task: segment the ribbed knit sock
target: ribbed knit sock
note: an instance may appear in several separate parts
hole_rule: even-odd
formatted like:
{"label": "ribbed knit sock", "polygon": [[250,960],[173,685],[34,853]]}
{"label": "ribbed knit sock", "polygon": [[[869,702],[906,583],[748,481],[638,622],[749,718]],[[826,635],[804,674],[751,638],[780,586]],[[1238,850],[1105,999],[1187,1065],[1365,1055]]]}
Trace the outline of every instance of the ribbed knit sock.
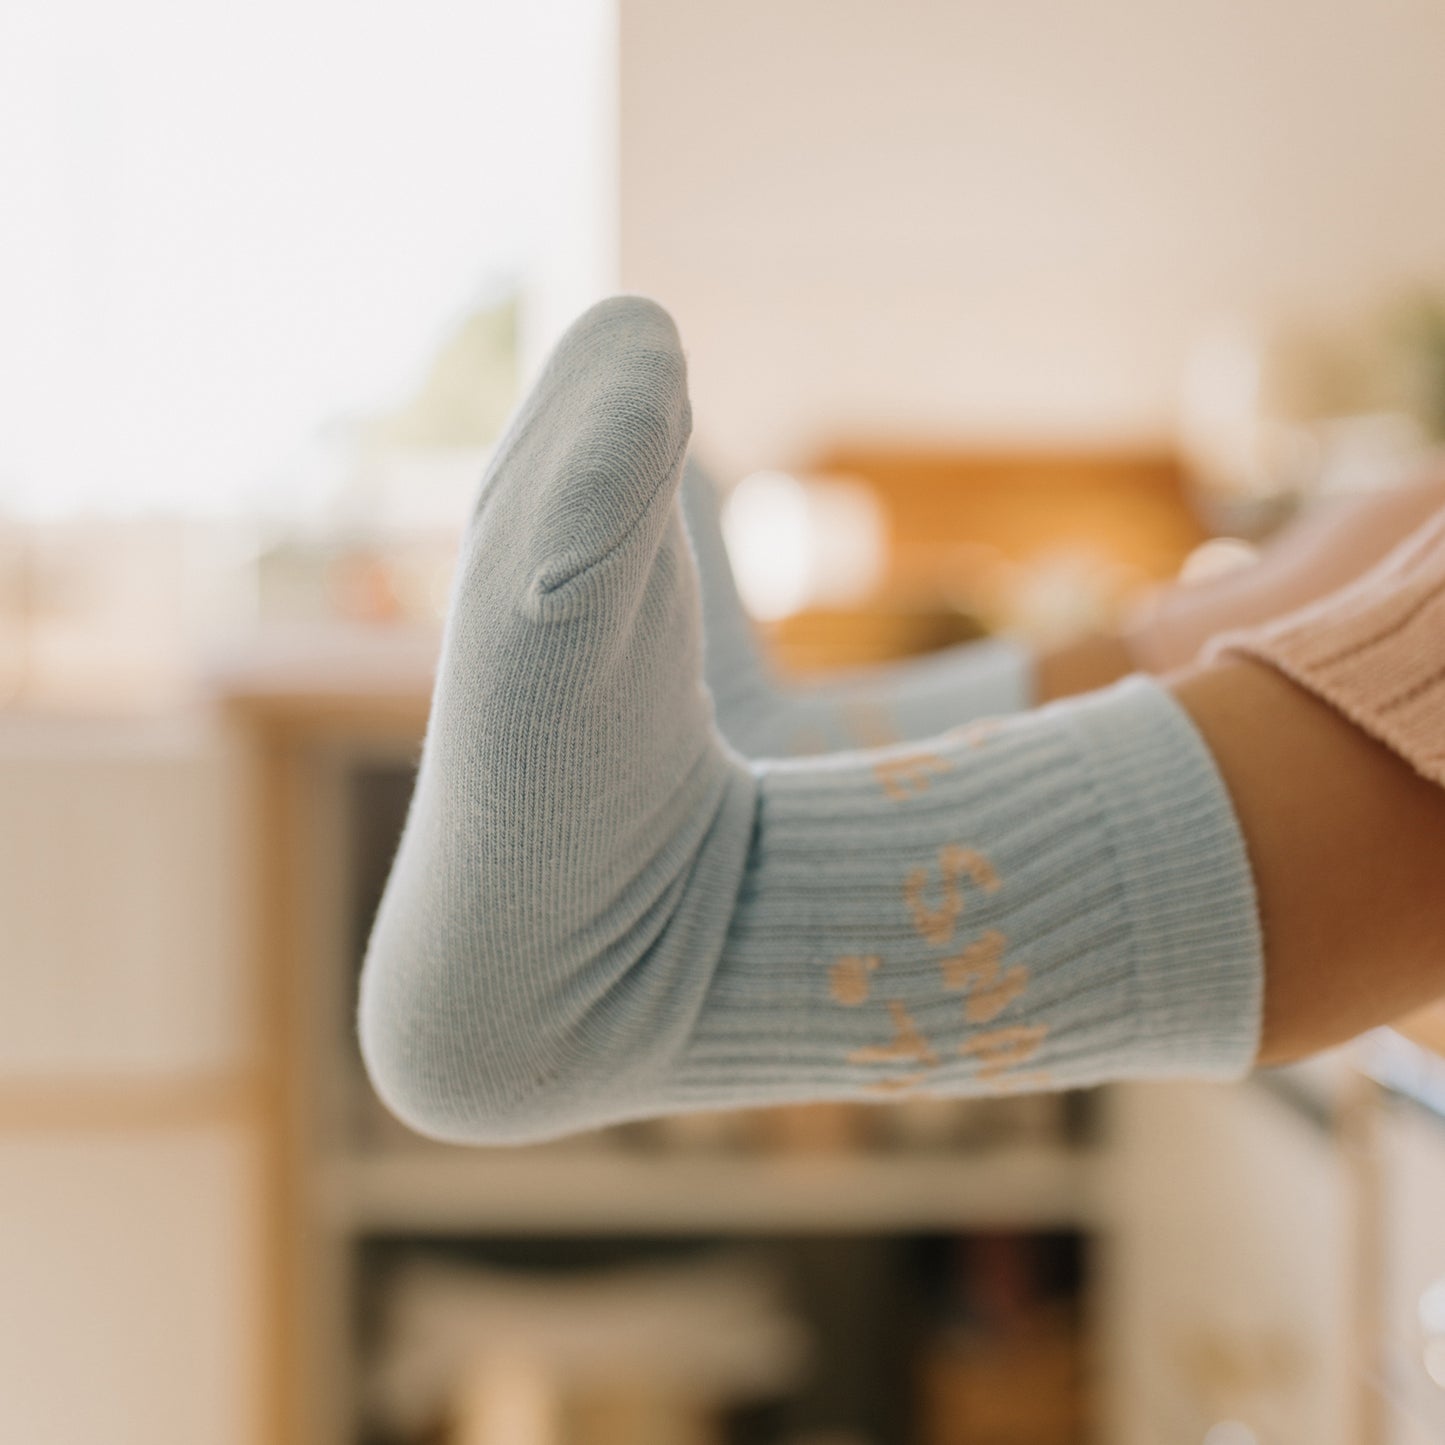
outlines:
{"label": "ribbed knit sock", "polygon": [[690,427],[682,351],[668,315],[646,300],[621,297],[594,308],[569,330],[497,451],[465,538],[414,802],[370,943],[361,989],[360,1038],[372,1080],[393,1111],[422,1132],[462,1142],[528,1141],[655,1113],[744,1104],[1057,1087],[1131,1075],[1237,1075],[1252,1061],[1259,1026],[1261,954],[1251,876],[1230,803],[1206,746],[1169,695],[1145,680],[920,746],[845,753],[818,760],[749,765],[718,737],[703,680],[696,573],[675,497]]}
{"label": "ribbed knit sock", "polygon": [[1032,702],[1032,659],[1025,647],[1007,640],[991,640],[950,648],[921,658],[842,674],[816,683],[785,685],[774,676],[762,655],[736,586],[723,535],[718,486],[695,458],[688,458],[681,487],[683,511],[700,578],[704,637],[704,677],[713,696],[719,730],[738,751],[749,757],[799,756],[920,739],[965,722],[1025,710]]}

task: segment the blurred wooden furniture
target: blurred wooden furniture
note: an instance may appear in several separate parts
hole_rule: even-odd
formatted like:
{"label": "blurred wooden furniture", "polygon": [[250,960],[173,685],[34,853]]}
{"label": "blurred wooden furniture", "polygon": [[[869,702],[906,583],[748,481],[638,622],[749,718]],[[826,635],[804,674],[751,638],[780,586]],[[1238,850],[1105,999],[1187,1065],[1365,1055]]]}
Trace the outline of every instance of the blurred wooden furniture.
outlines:
{"label": "blurred wooden furniture", "polygon": [[769,625],[765,632],[782,668],[798,674],[866,664],[967,641],[1001,622],[1017,625],[1030,588],[1037,592],[1071,585],[1090,588],[1089,607],[1106,615],[1141,585],[1173,578],[1188,553],[1207,537],[1192,509],[1178,457],[1167,449],[984,451],[847,446],[822,451],[804,472],[845,477],[864,483],[877,503],[886,536],[886,567],[873,596],[846,610],[809,609]]}
{"label": "blurred wooden furniture", "polygon": [[[1359,1100],[1345,1110],[1270,1089],[1143,1085],[1113,1091],[1108,1132],[1084,1149],[1017,1148],[882,1158],[844,1149],[763,1159],[708,1152],[630,1154],[587,1141],[531,1150],[469,1151],[443,1148],[356,1120],[367,1087],[357,1071],[352,1033],[355,939],[348,934],[347,866],[360,804],[347,787],[357,768],[414,762],[426,712],[431,653],[423,642],[396,647],[333,637],[321,653],[260,660],[227,676],[227,712],[243,738],[251,776],[255,976],[262,984],[264,1053],[258,1082],[264,1123],[265,1240],[266,1445],[338,1445],[353,1438],[357,1363],[353,1335],[360,1246],[375,1235],[571,1235],[946,1230],[998,1226],[1082,1229],[1101,1243],[1095,1335],[1110,1364],[1100,1398],[1114,1401],[1110,1445],[1196,1439],[1187,1433],[1159,1434],[1170,1421],[1192,1420],[1199,1431],[1241,1410],[1283,1445],[1403,1445],[1410,1436],[1382,1434],[1361,1394],[1361,1362],[1385,1328],[1378,1259],[1397,1243],[1371,1190],[1410,1191],[1355,1142]],[[1402,1157],[1422,1157],[1418,1138]]]}
{"label": "blurred wooden furniture", "polygon": [[260,1353],[269,1315],[258,1293],[260,1199],[267,1178],[260,1147],[269,1115],[256,1062],[238,869],[235,780],[219,740],[203,719],[136,720],[35,718],[0,716],[0,1257],[0,1438],[49,1445],[102,1440],[119,1445],[259,1445],[270,1438],[259,1407],[270,1377]]}
{"label": "blurred wooden furniture", "polygon": [[1090,553],[1153,581],[1170,578],[1189,551],[1208,536],[1190,507],[1181,462],[1172,449],[1058,450],[973,450],[849,446],[825,449],[809,470],[859,476],[869,482],[883,504],[890,534],[890,586],[901,589],[933,587],[946,580],[971,549],[985,549],[1015,563],[1055,551]]}
{"label": "blurred wooden furniture", "polygon": [[[839,1132],[826,1121],[779,1120],[767,1156],[712,1148],[624,1150],[590,1138],[528,1149],[465,1150],[430,1144],[386,1119],[361,1073],[353,1038],[357,954],[355,848],[366,803],[354,785],[364,775],[403,776],[415,762],[427,712],[434,640],[338,633],[237,660],[217,681],[247,766],[253,889],[253,972],[261,991],[263,1049],[259,1082],[265,1110],[265,1297],[266,1445],[340,1445],[355,1438],[359,1392],[355,1315],[361,1252],[369,1240],[391,1236],[564,1238],[894,1234],[992,1226],[1088,1230],[1096,1220],[1099,1157],[1087,1145],[1008,1143],[974,1152],[932,1149],[886,1154],[835,1146]],[[786,1142],[800,1136],[818,1146],[799,1150]]]}
{"label": "blurred wooden furniture", "polygon": [[346,1438],[337,1412],[351,1299],[340,1263],[318,1216],[321,1142],[335,1133],[336,1087],[333,1032],[349,1014],[335,960],[342,948],[344,839],[333,774],[325,765],[335,749],[414,752],[424,729],[435,653],[434,638],[329,630],[259,647],[219,667],[214,683],[246,768],[252,922],[249,932],[260,1015],[258,1077],[265,1110],[262,1143],[266,1187],[262,1208],[264,1325],[259,1342],[264,1365],[261,1441],[268,1445],[309,1445]]}

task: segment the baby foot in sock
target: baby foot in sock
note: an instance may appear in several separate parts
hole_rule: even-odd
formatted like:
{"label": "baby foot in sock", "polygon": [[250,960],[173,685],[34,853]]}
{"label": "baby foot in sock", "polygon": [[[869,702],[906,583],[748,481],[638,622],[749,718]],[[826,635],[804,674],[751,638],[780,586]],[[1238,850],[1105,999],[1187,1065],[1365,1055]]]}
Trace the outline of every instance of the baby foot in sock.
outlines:
{"label": "baby foot in sock", "polygon": [[1244,846],[1218,771],[1187,716],[1160,688],[1142,681],[1003,723],[981,745],[955,731],[916,751],[848,752],[809,762],[747,765],[718,738],[703,680],[696,575],[675,498],[690,424],[683,359],[671,320],[652,303],[625,297],[596,307],[571,328],[497,450],[464,542],[414,801],[373,933],[361,984],[361,1041],[371,1078],[395,1112],[426,1134],[477,1142],[527,1141],[659,1112],[824,1098],[877,1099],[918,1088],[955,1093],[1076,1084],[1135,1074],[1235,1075],[1254,1057],[1261,976],[1258,927]]}
{"label": "baby foot in sock", "polygon": [[[753,804],[754,781],[712,732],[710,700],[702,684],[696,576],[674,496],[691,427],[683,357],[671,318],[648,300],[620,298],[596,306],[568,331],[495,454],[463,545],[416,796],[377,927],[362,1006],[362,1038],[375,1075],[389,1082],[399,1112],[426,1116],[435,1130],[477,1132],[494,1112],[499,1128],[528,1130],[556,1080],[609,1053],[619,1020],[666,1011],[669,971],[634,967],[643,952],[677,959],[718,946],[741,874]],[[508,1052],[488,1046],[486,1035],[501,1027],[526,1045]],[[645,1068],[645,1043],[621,1067]]]}

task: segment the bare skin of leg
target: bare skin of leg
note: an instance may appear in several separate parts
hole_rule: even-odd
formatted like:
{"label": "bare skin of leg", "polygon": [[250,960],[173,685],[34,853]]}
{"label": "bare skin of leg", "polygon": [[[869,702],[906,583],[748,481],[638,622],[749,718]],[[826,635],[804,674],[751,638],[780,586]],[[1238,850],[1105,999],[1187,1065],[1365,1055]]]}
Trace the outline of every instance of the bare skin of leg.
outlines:
{"label": "bare skin of leg", "polygon": [[1262,664],[1227,658],[1174,677],[1168,685],[1208,742],[1235,804],[1255,875],[1265,946],[1265,1001],[1259,1065],[1293,1062],[1397,1019],[1445,994],[1445,792],[1320,700]]}

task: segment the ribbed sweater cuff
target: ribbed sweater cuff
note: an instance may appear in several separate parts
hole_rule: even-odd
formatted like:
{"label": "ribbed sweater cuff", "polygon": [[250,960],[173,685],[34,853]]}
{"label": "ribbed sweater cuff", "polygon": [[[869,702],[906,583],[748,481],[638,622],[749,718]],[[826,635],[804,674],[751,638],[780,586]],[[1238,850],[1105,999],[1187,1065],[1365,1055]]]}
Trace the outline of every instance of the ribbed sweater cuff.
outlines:
{"label": "ribbed sweater cuff", "polygon": [[1232,802],[1210,752],[1188,716],[1165,689],[1143,679],[1131,679],[1068,709],[1105,824],[1105,845],[1114,853],[1128,922],[1135,1039],[1124,1055],[1127,1072],[1141,1075],[1234,1078],[1247,1072],[1256,1056],[1261,1025],[1263,952],[1253,877]]}
{"label": "ribbed sweater cuff", "polygon": [[1262,659],[1336,708],[1354,723],[1399,754],[1427,779],[1445,786],[1445,513],[1441,513],[1377,568],[1349,588],[1267,626],[1223,637],[1210,648],[1210,656],[1230,653]]}

